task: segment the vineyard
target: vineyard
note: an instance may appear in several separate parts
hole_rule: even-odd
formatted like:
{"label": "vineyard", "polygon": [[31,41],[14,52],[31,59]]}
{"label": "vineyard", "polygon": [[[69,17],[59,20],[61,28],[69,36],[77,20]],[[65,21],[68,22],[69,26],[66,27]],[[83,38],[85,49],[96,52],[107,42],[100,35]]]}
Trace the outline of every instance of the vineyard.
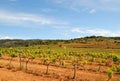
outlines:
{"label": "vineyard", "polygon": [[[22,72],[26,75],[27,74],[32,74],[32,77],[34,77],[30,80],[19,79],[19,81],[120,81],[120,49],[118,49],[118,47],[119,45],[114,48],[108,48],[90,47],[91,44],[88,46],[86,43],[87,49],[84,45],[76,43],[68,43],[66,44],[58,44],[42,45],[38,45],[23,47],[1,47],[0,50],[0,68],[17,74],[17,72]],[[3,77],[0,77],[1,81],[16,81],[15,77],[18,77],[16,76],[13,77],[15,78],[11,78],[11,80],[5,80],[7,79]],[[109,46],[112,47],[112,46],[113,45]],[[83,47],[78,47],[81,46]],[[21,76],[23,75],[18,75]]]}

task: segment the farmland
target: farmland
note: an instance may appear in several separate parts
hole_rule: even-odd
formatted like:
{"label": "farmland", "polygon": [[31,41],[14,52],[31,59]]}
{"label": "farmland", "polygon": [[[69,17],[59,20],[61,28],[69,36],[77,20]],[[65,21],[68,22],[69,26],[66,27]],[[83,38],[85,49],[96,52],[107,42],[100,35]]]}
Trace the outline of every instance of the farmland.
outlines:
{"label": "farmland", "polygon": [[4,75],[0,76],[1,81],[17,81],[15,80],[24,81],[120,81],[120,39],[116,37],[117,38],[113,38],[99,37],[92,36],[90,37],[80,38],[68,40],[1,40],[0,42],[1,46],[0,51],[0,72]]}

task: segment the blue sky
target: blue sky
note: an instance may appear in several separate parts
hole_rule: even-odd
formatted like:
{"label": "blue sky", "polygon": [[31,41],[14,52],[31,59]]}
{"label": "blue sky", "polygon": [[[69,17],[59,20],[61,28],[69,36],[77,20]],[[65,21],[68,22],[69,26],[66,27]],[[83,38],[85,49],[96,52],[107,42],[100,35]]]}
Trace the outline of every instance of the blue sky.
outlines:
{"label": "blue sky", "polygon": [[109,36],[120,36],[120,1],[118,0],[0,0],[0,39],[48,39],[68,39],[81,37],[94,35]]}

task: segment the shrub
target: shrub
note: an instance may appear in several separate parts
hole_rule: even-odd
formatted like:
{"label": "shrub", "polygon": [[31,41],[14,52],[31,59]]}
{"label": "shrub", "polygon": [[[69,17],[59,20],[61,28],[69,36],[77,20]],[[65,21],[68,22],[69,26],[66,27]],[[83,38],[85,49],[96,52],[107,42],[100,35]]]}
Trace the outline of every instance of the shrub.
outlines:
{"label": "shrub", "polygon": [[95,60],[94,56],[93,58],[92,56],[89,60],[90,62],[94,62]]}
{"label": "shrub", "polygon": [[114,62],[115,62],[119,61],[119,57],[117,56],[113,56],[113,58],[112,58]]}
{"label": "shrub", "polygon": [[120,65],[116,66],[116,71],[119,72],[120,72]]}
{"label": "shrub", "polygon": [[13,58],[18,56],[16,55],[18,54],[13,53],[9,55]]}
{"label": "shrub", "polygon": [[85,61],[81,63],[84,65],[89,64],[87,63],[89,62]]}
{"label": "shrub", "polygon": [[65,61],[62,61],[61,65],[62,63],[62,66],[65,66]]}
{"label": "shrub", "polygon": [[31,55],[31,59],[35,59],[36,58],[35,55]]}
{"label": "shrub", "polygon": [[116,71],[116,67],[114,66],[110,69],[112,69],[112,71]]}
{"label": "shrub", "polygon": [[53,63],[56,63],[57,61],[54,57],[52,60]]}
{"label": "shrub", "polygon": [[112,78],[113,74],[113,72],[109,67],[107,70],[108,78],[108,80],[106,81],[108,81]]}
{"label": "shrub", "polygon": [[102,59],[101,62],[102,63],[106,63],[108,61],[106,59]]}
{"label": "shrub", "polygon": [[120,72],[120,65],[116,65],[118,66],[114,66],[112,67],[112,71]]}

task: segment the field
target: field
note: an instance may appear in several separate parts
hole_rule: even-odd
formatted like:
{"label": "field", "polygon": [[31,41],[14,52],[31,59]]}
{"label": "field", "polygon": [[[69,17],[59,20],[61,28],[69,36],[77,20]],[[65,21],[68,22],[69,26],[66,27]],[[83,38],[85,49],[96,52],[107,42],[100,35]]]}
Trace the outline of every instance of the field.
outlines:
{"label": "field", "polygon": [[1,73],[0,77],[0,81],[120,81],[120,45],[110,44],[106,46],[103,42],[98,44],[98,43],[93,42],[93,43],[86,44],[80,43],[64,43],[56,44],[42,45],[38,45],[23,47],[1,47],[0,50],[0,73]]}

